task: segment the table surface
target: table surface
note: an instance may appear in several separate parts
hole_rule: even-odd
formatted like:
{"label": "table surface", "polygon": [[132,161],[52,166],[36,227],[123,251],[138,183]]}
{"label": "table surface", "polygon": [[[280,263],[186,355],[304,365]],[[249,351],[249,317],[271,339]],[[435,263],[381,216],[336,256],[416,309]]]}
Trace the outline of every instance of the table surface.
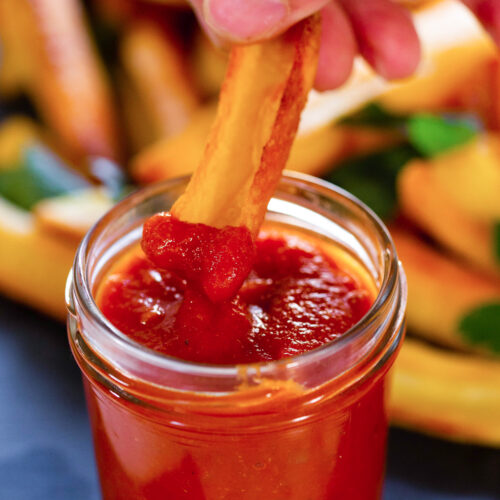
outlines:
{"label": "table surface", "polygon": [[[79,372],[72,358],[67,342],[64,326],[16,303],[0,298],[0,500],[96,500],[100,499],[90,433]],[[391,429],[384,500],[500,500],[500,450],[455,444],[396,429]]]}

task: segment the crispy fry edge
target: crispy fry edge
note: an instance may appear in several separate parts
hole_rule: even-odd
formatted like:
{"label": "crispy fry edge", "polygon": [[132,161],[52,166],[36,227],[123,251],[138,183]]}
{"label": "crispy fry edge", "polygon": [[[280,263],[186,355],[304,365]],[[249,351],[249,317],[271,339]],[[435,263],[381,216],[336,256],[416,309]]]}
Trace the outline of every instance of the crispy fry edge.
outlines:
{"label": "crispy fry edge", "polygon": [[[296,133],[301,113],[312,85],[316,68],[320,35],[320,18],[317,14],[296,25],[277,40],[233,49],[225,81],[222,88],[217,116],[211,130],[202,161],[195,172],[187,189],[171,209],[172,214],[182,220],[189,222],[200,222],[218,227],[226,225],[246,226],[255,237],[263,220],[268,203],[284,168]],[[248,158],[243,157],[240,163],[233,163],[246,148]],[[252,102],[244,102],[247,97],[255,98]],[[263,72],[257,75],[253,72],[262,68]],[[238,167],[243,171],[234,172]]]}

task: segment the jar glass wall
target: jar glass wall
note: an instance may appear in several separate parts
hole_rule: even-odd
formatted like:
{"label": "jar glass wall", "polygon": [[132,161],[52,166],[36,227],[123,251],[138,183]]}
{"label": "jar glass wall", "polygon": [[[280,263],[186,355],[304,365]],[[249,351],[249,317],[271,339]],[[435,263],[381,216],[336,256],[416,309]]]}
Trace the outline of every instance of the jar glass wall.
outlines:
{"label": "jar glass wall", "polygon": [[384,471],[387,418],[385,408],[386,377],[403,337],[407,285],[392,242],[382,223],[364,206],[348,194],[324,182],[302,175],[286,174],[268,208],[267,219],[339,246],[361,265],[379,292],[368,314],[345,334],[313,351],[283,360],[236,366],[200,364],[176,359],[144,348],[116,329],[100,312],[93,297],[105,273],[120,256],[140,240],[143,221],[156,212],[168,210],[187,185],[187,179],[179,179],[146,188],[121,202],[100,220],[80,245],[67,289],[69,342],[83,374],[102,489],[104,499],[135,499],[274,500],[375,499],[380,497]]}

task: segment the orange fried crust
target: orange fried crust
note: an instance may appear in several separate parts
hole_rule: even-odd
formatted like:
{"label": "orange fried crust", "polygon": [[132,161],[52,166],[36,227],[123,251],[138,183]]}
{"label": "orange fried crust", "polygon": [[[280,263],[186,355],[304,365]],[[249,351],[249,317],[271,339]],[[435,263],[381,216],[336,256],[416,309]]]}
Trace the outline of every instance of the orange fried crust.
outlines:
{"label": "orange fried crust", "polygon": [[297,24],[279,38],[253,45],[234,47],[231,53],[227,74],[221,91],[217,115],[211,130],[204,155],[185,192],[172,207],[171,213],[181,220],[194,223],[202,223],[216,227],[233,226],[246,226],[255,237],[264,218],[268,203],[284,168],[296,133],[301,113],[312,85],[316,69],[320,32],[320,17],[315,15]]}

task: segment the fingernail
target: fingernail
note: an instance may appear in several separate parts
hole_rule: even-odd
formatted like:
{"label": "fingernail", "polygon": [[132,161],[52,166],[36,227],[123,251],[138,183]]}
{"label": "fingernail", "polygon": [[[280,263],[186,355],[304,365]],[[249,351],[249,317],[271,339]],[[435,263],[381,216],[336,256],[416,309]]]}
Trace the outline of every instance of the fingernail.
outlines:
{"label": "fingernail", "polygon": [[212,30],[221,36],[238,41],[248,41],[261,38],[274,31],[286,17],[289,12],[289,6],[287,0],[205,0],[204,5],[204,12],[205,20]]}

